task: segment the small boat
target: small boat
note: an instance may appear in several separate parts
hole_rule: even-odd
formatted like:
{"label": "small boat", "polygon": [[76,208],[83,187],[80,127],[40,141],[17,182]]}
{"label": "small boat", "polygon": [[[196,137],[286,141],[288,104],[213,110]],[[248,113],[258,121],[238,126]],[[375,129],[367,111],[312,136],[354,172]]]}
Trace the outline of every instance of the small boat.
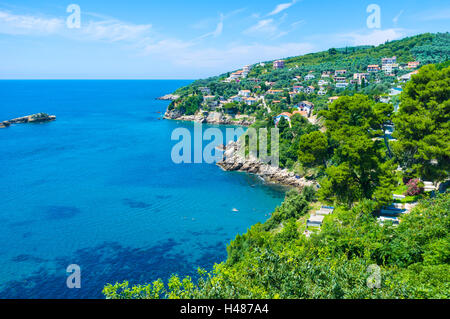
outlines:
{"label": "small boat", "polygon": [[234,212],[238,212],[239,210],[235,208],[233,208],[232,211]]}

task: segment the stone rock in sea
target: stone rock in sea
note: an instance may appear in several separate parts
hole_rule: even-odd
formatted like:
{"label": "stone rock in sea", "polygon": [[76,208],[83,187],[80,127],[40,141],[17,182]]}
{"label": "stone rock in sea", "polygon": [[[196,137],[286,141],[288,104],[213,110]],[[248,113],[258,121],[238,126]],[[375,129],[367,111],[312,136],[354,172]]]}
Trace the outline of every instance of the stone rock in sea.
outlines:
{"label": "stone rock in sea", "polygon": [[2,122],[4,128],[11,124],[15,124],[34,123],[38,123],[51,121],[56,120],[56,116],[52,115],[49,115],[45,113],[38,113],[36,114],[30,115],[13,119],[12,119],[8,121]]}
{"label": "stone rock in sea", "polygon": [[9,121],[5,121],[0,123],[0,128],[5,128],[10,126],[10,122]]}

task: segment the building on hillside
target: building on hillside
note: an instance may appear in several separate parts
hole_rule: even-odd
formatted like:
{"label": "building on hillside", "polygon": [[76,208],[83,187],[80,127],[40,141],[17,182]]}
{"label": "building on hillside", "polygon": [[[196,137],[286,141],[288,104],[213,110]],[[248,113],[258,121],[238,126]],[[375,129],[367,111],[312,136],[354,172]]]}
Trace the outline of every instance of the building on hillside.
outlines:
{"label": "building on hillside", "polygon": [[271,94],[275,95],[282,94],[283,92],[283,90],[281,90],[271,89],[267,91],[266,94]]}
{"label": "building on hillside", "polygon": [[347,81],[346,77],[338,77],[340,76],[334,78],[334,79],[336,83],[340,83],[347,82]]}
{"label": "building on hillside", "polygon": [[329,82],[322,79],[318,81],[318,85],[320,86],[324,86],[329,84]]}
{"label": "building on hillside", "polygon": [[397,59],[395,55],[394,57],[388,58],[382,58],[382,65],[391,64],[395,64],[397,63]]}
{"label": "building on hillside", "polygon": [[238,94],[240,96],[246,97],[250,97],[251,93],[251,91],[249,90],[240,90]]}
{"label": "building on hillside", "polygon": [[311,94],[315,92],[315,88],[313,86],[309,86],[305,88],[304,92],[307,94]]}
{"label": "building on hillside", "polygon": [[346,87],[350,84],[346,82],[339,82],[341,83],[336,83],[336,87],[335,85],[336,89],[348,88]]}
{"label": "building on hillside", "polygon": [[310,73],[310,74],[307,75],[303,78],[307,81],[308,81],[316,78],[315,77],[314,75]]}
{"label": "building on hillside", "polygon": [[314,104],[308,101],[303,101],[294,106],[298,109],[298,111],[306,112],[308,118],[311,115],[312,111],[314,108]]}
{"label": "building on hillside", "polygon": [[338,98],[339,100],[339,96],[332,96],[334,97],[329,97],[328,99],[328,103],[331,103],[337,100]]}
{"label": "building on hillside", "polygon": [[277,60],[273,62],[273,68],[276,69],[283,69],[285,65],[284,60]]}
{"label": "building on hillside", "polygon": [[348,74],[347,73],[347,70],[336,70],[335,72],[335,76],[344,75]]}
{"label": "building on hillside", "polygon": [[282,118],[283,118],[289,122],[289,126],[290,124],[290,118],[292,115],[292,114],[288,112],[284,112],[280,114],[274,118],[274,123],[276,127],[281,119]]}
{"label": "building on hillside", "polygon": [[380,71],[380,69],[379,65],[369,65],[367,68],[367,72],[376,72]]}
{"label": "building on hillside", "polygon": [[298,93],[296,94],[303,92],[304,88],[303,86],[294,86],[293,88],[293,92]]}
{"label": "building on hillside", "polygon": [[420,63],[421,62],[415,61],[411,62],[408,62],[407,68],[410,69],[414,69],[418,67],[419,67]]}
{"label": "building on hillside", "polygon": [[247,77],[251,69],[251,66],[247,65],[243,67],[242,72],[242,77],[245,78]]}
{"label": "building on hillside", "polygon": [[417,69],[416,71],[411,72],[399,77],[398,79],[399,81],[405,83],[403,82],[408,82],[410,80],[413,75],[418,74],[418,73]]}
{"label": "building on hillside", "polygon": [[207,87],[199,87],[199,91],[203,94],[210,95],[211,93],[210,89]]}
{"label": "building on hillside", "polygon": [[242,97],[238,95],[237,95],[230,97],[230,100],[233,102],[239,103],[243,101]]}
{"label": "building on hillside", "polygon": [[382,66],[382,70],[387,74],[392,74],[395,69],[396,71],[399,67],[399,64],[385,64]]}
{"label": "building on hillside", "polygon": [[320,90],[316,93],[320,96],[325,96],[327,94],[327,90],[322,87],[320,87]]}
{"label": "building on hillside", "polygon": [[329,78],[331,75],[331,71],[324,71],[321,76],[323,78]]}
{"label": "building on hillside", "polygon": [[298,114],[306,118],[307,118],[311,115],[306,111],[302,111],[298,110],[296,111],[294,111],[292,115]]}
{"label": "building on hillside", "polygon": [[369,74],[367,73],[355,73],[353,76],[353,78],[356,82],[357,83],[361,85],[363,79],[366,80]]}
{"label": "building on hillside", "polygon": [[255,98],[251,97],[246,97],[248,98],[244,98],[244,102],[248,105],[250,106],[255,104],[259,101]]}

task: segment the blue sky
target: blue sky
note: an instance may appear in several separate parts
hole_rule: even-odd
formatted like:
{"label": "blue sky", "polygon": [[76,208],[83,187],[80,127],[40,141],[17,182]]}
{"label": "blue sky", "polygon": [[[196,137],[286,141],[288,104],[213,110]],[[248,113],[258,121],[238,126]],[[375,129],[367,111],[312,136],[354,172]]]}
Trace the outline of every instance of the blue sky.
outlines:
{"label": "blue sky", "polygon": [[[246,64],[314,52],[330,48],[364,44],[377,44],[411,35],[427,32],[447,32],[450,28],[450,3],[446,0],[417,1],[413,0],[374,0],[370,1],[358,0],[280,0],[276,1],[254,0],[201,1],[173,0],[158,1],[150,0],[109,1],[103,0],[39,0],[0,1],[0,79],[72,78],[77,79],[194,79],[215,75],[239,68]],[[70,4],[77,4],[81,10],[81,28],[68,28],[66,21],[70,14],[65,11]],[[380,28],[368,28],[367,19],[371,14],[365,11],[371,3],[380,7],[381,21]]]}

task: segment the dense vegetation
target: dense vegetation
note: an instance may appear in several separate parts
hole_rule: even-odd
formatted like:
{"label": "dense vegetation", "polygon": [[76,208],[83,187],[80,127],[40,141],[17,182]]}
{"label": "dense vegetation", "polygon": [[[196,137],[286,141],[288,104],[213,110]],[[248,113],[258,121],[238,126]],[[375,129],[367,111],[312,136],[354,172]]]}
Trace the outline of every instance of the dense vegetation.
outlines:
{"label": "dense vegetation", "polygon": [[[248,114],[254,114],[261,118],[263,114],[267,116],[276,114],[286,110],[295,103],[305,100],[313,102],[318,110],[326,108],[327,97],[337,95],[353,95],[357,93],[367,95],[376,100],[381,96],[387,93],[392,86],[398,84],[396,78],[411,71],[405,70],[394,70],[394,76],[389,76],[383,73],[371,74],[360,84],[351,84],[345,89],[336,89],[331,82],[325,85],[327,92],[326,96],[320,96],[315,93],[310,95],[300,94],[290,101],[287,89],[295,85],[310,85],[318,82],[313,80],[297,82],[293,80],[297,75],[302,77],[311,73],[319,79],[321,72],[344,69],[348,71],[348,80],[354,73],[365,72],[368,65],[373,64],[380,64],[381,58],[396,56],[399,63],[406,63],[412,61],[418,61],[422,65],[433,63],[441,63],[447,61],[450,56],[450,34],[446,33],[431,34],[427,33],[395,41],[391,41],[379,46],[369,46],[349,47],[329,50],[286,59],[284,69],[273,69],[271,61],[253,65],[247,77],[238,83],[234,81],[228,83],[222,82],[230,73],[196,81],[190,85],[178,89],[175,93],[180,95],[180,99],[171,104],[170,109],[177,108],[184,112],[186,108],[182,102],[190,96],[202,96],[199,88],[206,87],[210,90],[210,94],[218,98],[227,99],[237,94],[242,89],[250,90],[253,94],[262,94],[270,88],[286,90],[281,96],[266,96],[271,107],[272,113],[268,113],[262,106],[250,108],[244,106],[237,111]],[[188,110],[187,115],[201,108],[200,103],[194,104],[189,104],[194,106]],[[281,97],[286,98],[275,104],[270,103]],[[267,82],[274,83],[268,87]],[[257,85],[254,84],[257,78]]]}
{"label": "dense vegetation", "polygon": [[[380,226],[371,213],[374,203],[370,201],[362,201],[352,209],[338,209],[324,224],[320,233],[314,234],[308,239],[299,233],[301,217],[305,212],[305,195],[289,193],[286,201],[279,209],[282,213],[275,215],[264,224],[254,225],[245,235],[237,237],[228,248],[229,257],[227,262],[216,265],[212,274],[199,270],[200,278],[195,285],[191,278],[171,277],[167,286],[160,280],[148,285],[129,287],[127,282],[106,286],[104,292],[107,298],[446,298],[450,298],[450,245],[449,228],[450,194],[442,195],[437,198],[422,203],[406,216],[398,227]],[[270,231],[272,218],[285,218],[279,227]],[[371,281],[379,270],[380,280],[378,290]]]}
{"label": "dense vegetation", "polygon": [[[300,193],[296,190],[289,191],[285,200],[265,223],[252,226],[246,234],[237,236],[227,248],[228,259],[209,273],[200,269],[198,282],[173,275],[166,286],[160,279],[148,285],[129,286],[127,282],[106,286],[103,292],[107,298],[446,298],[450,298],[450,192],[445,192],[432,196],[423,194],[422,180],[433,182],[436,186],[449,180],[450,150],[450,67],[448,62],[425,66],[405,85],[397,112],[391,104],[377,102],[369,96],[361,94],[342,96],[319,112],[323,125],[314,125],[300,115],[292,116],[290,124],[282,119],[278,124],[280,135],[280,163],[302,175],[320,181],[318,192],[312,187],[307,187]],[[377,53],[376,48],[364,48],[329,51],[317,62],[312,56],[289,59],[289,63],[328,63],[329,56],[348,54],[362,57],[369,52],[382,55],[396,54],[406,60],[414,47],[424,58],[429,56],[423,52],[435,52],[440,46],[435,42],[449,36],[424,35],[386,44],[382,49],[392,51]],[[420,202],[409,214],[401,215],[399,226],[393,226],[391,222],[380,224],[376,218],[381,208],[392,203],[393,192],[401,192]],[[332,203],[336,208],[333,214],[326,217],[319,231],[314,231],[308,239],[304,234],[306,221],[309,214],[323,203]],[[253,125],[256,127],[274,127],[272,117],[266,114]],[[386,127],[395,125],[394,140],[387,138]],[[415,44],[418,37],[423,42],[419,47]]]}

